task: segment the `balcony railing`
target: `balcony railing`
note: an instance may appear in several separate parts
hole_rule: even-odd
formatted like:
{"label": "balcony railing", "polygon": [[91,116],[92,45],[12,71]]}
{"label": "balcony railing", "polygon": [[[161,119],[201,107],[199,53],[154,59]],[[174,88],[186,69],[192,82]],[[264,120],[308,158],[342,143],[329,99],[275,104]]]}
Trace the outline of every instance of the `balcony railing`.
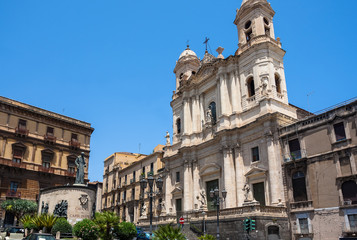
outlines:
{"label": "balcony railing", "polygon": [[20,127],[22,126],[18,127],[15,129],[15,133],[18,135],[23,136],[28,136],[29,132],[26,127]]}
{"label": "balcony railing", "polygon": [[290,201],[290,205],[291,211],[297,211],[311,209],[314,207],[312,205],[313,201],[307,200],[307,201],[291,202]]}
{"label": "balcony railing", "polygon": [[56,142],[56,137],[54,135],[50,134],[45,134],[44,136],[44,140],[45,142],[54,143]]}
{"label": "balcony railing", "polygon": [[300,150],[288,153],[289,154],[285,154],[284,158],[284,162],[288,162],[298,160],[306,157],[306,150],[304,149],[300,149]]}
{"label": "balcony railing", "polygon": [[73,138],[70,142],[69,140],[69,145],[74,148],[78,148],[79,149],[81,144],[80,143],[78,140],[74,139]]}
{"label": "balcony railing", "polygon": [[39,171],[40,171],[48,173],[54,173],[54,169],[50,167],[39,166]]}
{"label": "balcony railing", "polygon": [[13,190],[8,190],[6,194],[6,197],[13,198],[20,198],[21,196],[21,192],[20,192]]}

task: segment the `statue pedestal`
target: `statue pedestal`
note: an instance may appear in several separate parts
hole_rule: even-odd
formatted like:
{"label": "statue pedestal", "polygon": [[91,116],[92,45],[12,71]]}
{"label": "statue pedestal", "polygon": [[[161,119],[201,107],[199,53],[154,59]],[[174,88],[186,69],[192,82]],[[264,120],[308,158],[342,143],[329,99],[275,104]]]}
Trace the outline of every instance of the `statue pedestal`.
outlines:
{"label": "statue pedestal", "polygon": [[[48,214],[54,214],[57,205],[57,212],[60,206],[61,212],[67,215],[62,217],[67,217],[68,222],[73,225],[77,222],[83,220],[84,218],[91,219],[91,218],[95,211],[96,194],[95,190],[83,184],[75,184],[71,186],[60,186],[48,188],[41,190],[39,196],[39,205],[38,214],[41,214],[42,201],[44,205],[48,204]],[[66,207],[63,206],[63,201],[66,201]]]}

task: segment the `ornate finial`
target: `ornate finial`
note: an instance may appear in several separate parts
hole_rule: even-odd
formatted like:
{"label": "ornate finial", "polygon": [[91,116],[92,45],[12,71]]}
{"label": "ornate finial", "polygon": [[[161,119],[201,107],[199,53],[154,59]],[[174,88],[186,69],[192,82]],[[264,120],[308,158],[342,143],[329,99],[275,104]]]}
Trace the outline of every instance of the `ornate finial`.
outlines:
{"label": "ornate finial", "polygon": [[224,55],[223,57],[222,53],[224,50],[224,48],[220,47],[219,47],[215,50],[217,51],[219,55],[218,54],[217,58],[224,59]]}
{"label": "ornate finial", "polygon": [[205,36],[205,41],[202,43],[206,45],[206,47],[205,51],[207,52],[207,48],[208,42],[210,39],[206,37]]}
{"label": "ornate finial", "polygon": [[187,42],[187,49],[189,49],[189,40],[187,40],[186,44]]}

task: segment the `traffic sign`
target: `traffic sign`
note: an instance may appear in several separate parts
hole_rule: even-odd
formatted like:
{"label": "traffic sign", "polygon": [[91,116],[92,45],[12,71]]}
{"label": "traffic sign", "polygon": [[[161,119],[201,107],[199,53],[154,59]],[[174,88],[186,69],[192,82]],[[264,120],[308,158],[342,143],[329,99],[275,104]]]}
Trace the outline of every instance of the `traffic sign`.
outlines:
{"label": "traffic sign", "polygon": [[184,218],[182,216],[179,220],[179,223],[183,225],[184,223]]}

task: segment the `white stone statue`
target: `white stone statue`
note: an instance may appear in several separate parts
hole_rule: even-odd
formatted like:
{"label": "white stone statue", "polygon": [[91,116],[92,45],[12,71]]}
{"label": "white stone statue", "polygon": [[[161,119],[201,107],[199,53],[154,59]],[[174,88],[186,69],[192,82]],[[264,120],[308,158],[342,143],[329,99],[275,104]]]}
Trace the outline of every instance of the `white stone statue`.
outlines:
{"label": "white stone statue", "polygon": [[206,123],[211,123],[212,121],[212,110],[209,108],[208,107],[206,114]]}
{"label": "white stone statue", "polygon": [[268,95],[267,88],[268,88],[268,84],[269,82],[267,77],[263,77],[261,80],[262,86],[262,91],[261,91],[263,96],[266,95]]}
{"label": "white stone statue", "polygon": [[243,190],[245,193],[244,192],[245,198],[244,202],[245,200],[245,202],[249,201],[249,197],[250,187],[247,181],[244,186]]}
{"label": "white stone statue", "polygon": [[166,140],[166,144],[167,146],[171,145],[170,140],[170,135],[168,131],[167,131],[165,136]]}
{"label": "white stone statue", "polygon": [[146,204],[142,204],[144,205],[142,206],[140,216],[142,217],[146,217],[147,215]]}

